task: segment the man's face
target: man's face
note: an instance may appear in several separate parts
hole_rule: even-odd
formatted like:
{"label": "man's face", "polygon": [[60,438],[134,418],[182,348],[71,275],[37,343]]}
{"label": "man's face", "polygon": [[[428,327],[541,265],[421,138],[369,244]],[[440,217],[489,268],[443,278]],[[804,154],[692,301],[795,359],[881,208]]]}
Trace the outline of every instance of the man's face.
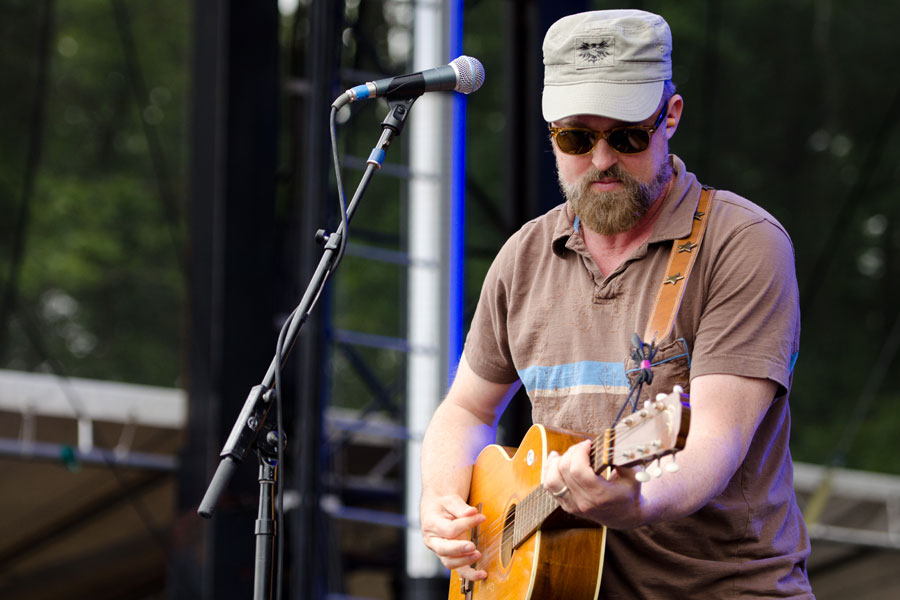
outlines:
{"label": "man's face", "polygon": [[[661,127],[655,131],[646,150],[637,154],[621,154],[610,148],[605,140],[600,140],[591,152],[583,155],[569,155],[562,152],[553,143],[561,188],[581,222],[591,230],[606,235],[625,232],[634,227],[662,194],[671,177],[671,166],[668,155],[668,139],[674,131],[674,124],[670,129],[665,118]],[[598,116],[580,115],[552,123],[558,127],[579,127],[601,131],[629,124]],[[654,113],[643,125],[651,125],[658,112]],[[680,102],[677,108],[680,117]]]}

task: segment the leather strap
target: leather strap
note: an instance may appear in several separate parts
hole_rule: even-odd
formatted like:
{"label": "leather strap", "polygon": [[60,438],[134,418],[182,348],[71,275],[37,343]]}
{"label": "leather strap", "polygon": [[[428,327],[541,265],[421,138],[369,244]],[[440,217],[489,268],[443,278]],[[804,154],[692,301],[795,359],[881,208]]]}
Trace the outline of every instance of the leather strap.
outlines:
{"label": "leather strap", "polygon": [[653,309],[643,339],[645,343],[654,342],[658,344],[670,334],[683,297],[686,285],[701,244],[708,220],[709,211],[715,190],[704,187],[701,192],[690,234],[687,238],[674,241],[663,280],[657,293]]}

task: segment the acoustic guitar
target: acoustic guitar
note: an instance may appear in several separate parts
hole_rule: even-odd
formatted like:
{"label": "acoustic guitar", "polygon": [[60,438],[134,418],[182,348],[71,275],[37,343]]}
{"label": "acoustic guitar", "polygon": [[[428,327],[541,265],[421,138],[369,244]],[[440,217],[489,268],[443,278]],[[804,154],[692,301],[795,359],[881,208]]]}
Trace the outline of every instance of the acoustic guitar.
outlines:
{"label": "acoustic guitar", "polygon": [[[451,575],[448,600],[594,600],[599,592],[605,544],[606,528],[594,523],[575,518],[562,510],[556,500],[541,484],[542,464],[552,450],[560,453],[591,436],[534,424],[527,432],[518,449],[491,444],[481,451],[474,465],[468,503],[488,517],[471,535],[483,557],[473,567],[487,571],[487,579],[473,582],[465,580],[454,570]],[[591,461],[594,471],[609,476],[613,467],[657,463],[636,475],[643,481],[662,473],[659,458],[683,450],[689,429],[690,409],[687,397],[677,385],[669,395],[662,394],[592,440]],[[674,459],[666,464],[666,471],[678,470]]]}

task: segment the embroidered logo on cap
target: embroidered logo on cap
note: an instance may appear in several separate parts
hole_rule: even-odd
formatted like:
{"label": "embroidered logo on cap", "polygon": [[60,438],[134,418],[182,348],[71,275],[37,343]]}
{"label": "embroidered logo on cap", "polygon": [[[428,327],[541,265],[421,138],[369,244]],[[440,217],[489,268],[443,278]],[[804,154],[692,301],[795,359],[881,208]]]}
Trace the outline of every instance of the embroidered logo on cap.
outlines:
{"label": "embroidered logo on cap", "polygon": [[576,38],[576,69],[588,68],[611,67],[615,65],[614,54],[614,39],[611,35],[607,37],[587,38]]}

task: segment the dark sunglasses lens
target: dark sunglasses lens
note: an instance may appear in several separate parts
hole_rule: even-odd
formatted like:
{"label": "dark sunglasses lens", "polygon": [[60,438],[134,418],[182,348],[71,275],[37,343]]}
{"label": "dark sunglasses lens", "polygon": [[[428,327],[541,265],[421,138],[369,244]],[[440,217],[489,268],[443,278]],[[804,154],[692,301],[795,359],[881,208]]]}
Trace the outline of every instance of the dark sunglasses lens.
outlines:
{"label": "dark sunglasses lens", "polygon": [[638,153],[644,151],[649,145],[650,139],[650,135],[647,130],[641,129],[624,128],[611,132],[607,139],[608,144],[619,153],[628,154]]}
{"label": "dark sunglasses lens", "polygon": [[592,150],[595,144],[596,136],[594,132],[582,130],[565,130],[557,132],[556,141],[559,148],[564,153],[576,155],[586,154]]}

